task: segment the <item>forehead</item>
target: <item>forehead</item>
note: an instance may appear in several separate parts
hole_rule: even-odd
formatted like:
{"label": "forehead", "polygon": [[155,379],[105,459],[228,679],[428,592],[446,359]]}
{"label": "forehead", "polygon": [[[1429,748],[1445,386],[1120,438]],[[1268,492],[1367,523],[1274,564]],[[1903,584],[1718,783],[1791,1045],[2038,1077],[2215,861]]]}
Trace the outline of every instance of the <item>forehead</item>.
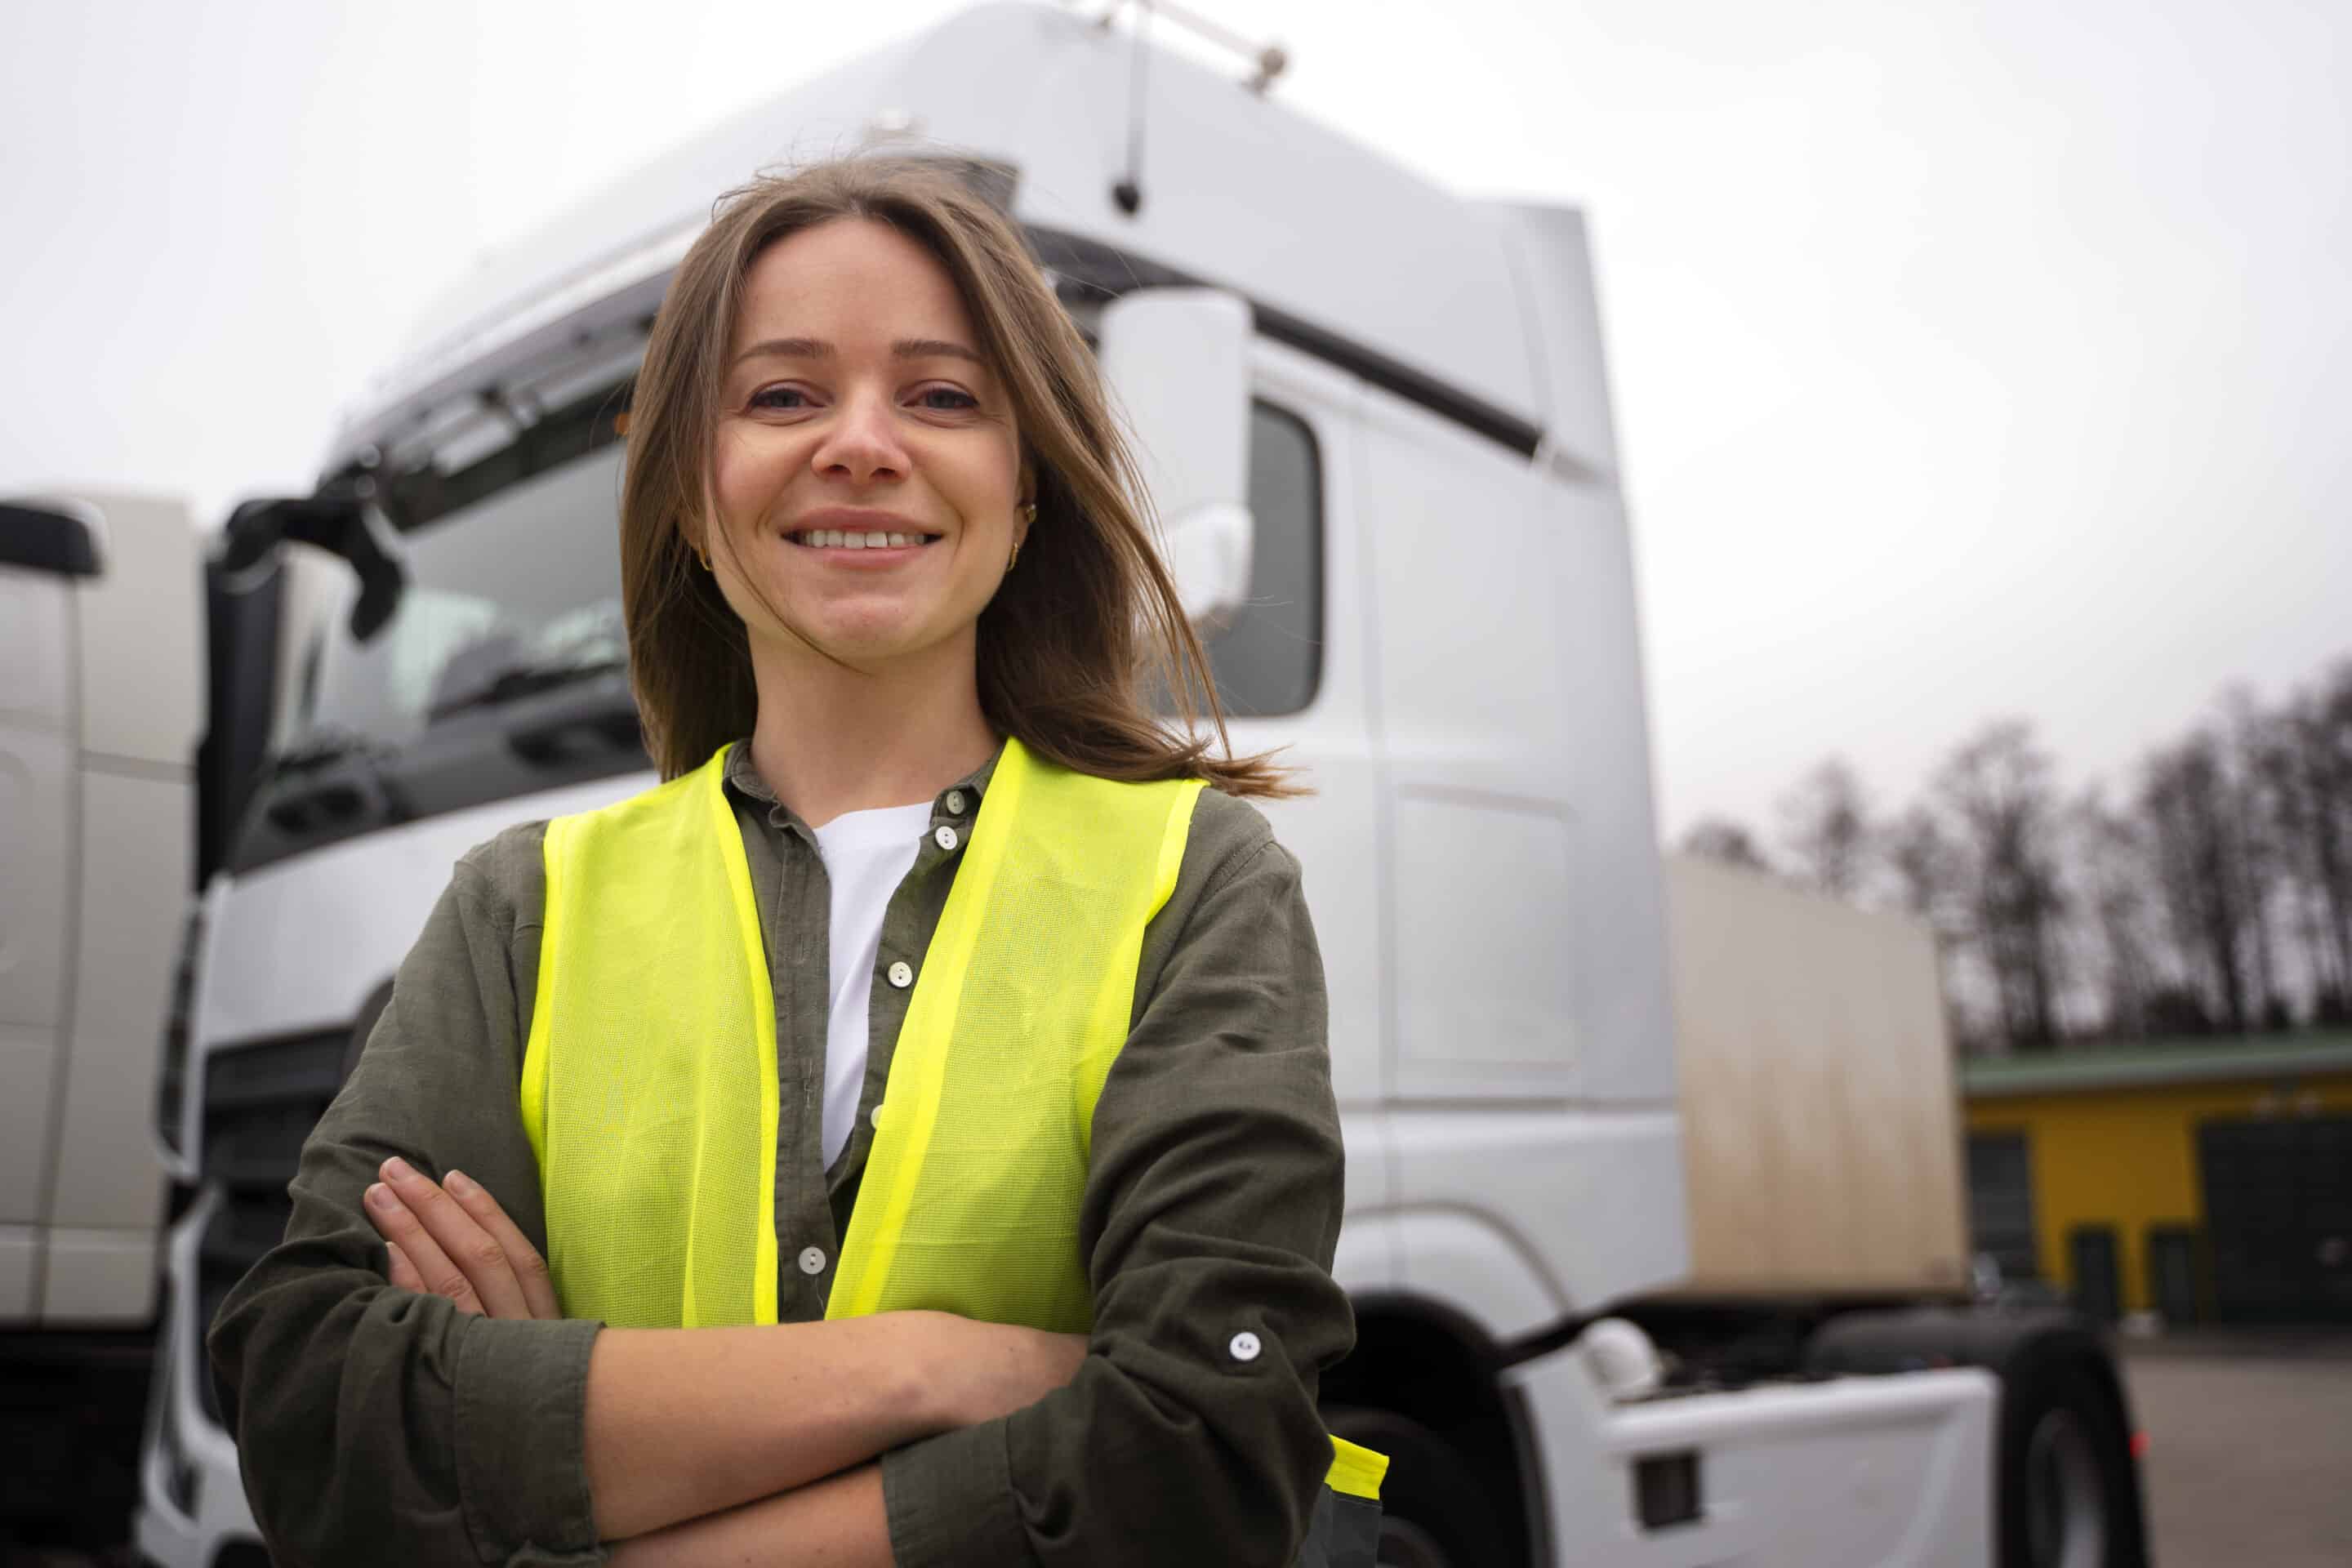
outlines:
{"label": "forehead", "polygon": [[918,336],[944,338],[978,347],[960,294],[947,268],[921,245],[889,226],[865,219],[843,217],[793,235],[766,247],[747,272],[733,337],[736,347],[776,336],[813,336],[849,343]]}

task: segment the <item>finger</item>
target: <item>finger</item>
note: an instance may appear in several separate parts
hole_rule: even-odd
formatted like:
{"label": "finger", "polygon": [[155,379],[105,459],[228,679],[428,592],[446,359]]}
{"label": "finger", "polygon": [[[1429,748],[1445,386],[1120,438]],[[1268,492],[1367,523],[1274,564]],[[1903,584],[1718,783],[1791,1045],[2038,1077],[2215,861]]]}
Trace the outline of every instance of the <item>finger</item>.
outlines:
{"label": "finger", "polygon": [[444,1187],[467,1213],[499,1241],[520,1284],[532,1317],[546,1321],[562,1316],[550,1270],[543,1258],[488,1191],[458,1171],[452,1170],[446,1174]]}
{"label": "finger", "polygon": [[363,1198],[370,1218],[390,1246],[399,1247],[419,1276],[419,1291],[446,1297],[466,1312],[480,1314],[485,1310],[471,1283],[450,1260],[389,1185],[380,1183],[369,1187]]}
{"label": "finger", "polygon": [[435,1182],[396,1156],[384,1162],[381,1175],[441,1249],[471,1283],[488,1315],[499,1318],[528,1318],[532,1314],[501,1245]]}
{"label": "finger", "polygon": [[397,1244],[387,1242],[389,1258],[388,1281],[394,1287],[420,1293],[426,1293],[426,1288],[418,1270]]}

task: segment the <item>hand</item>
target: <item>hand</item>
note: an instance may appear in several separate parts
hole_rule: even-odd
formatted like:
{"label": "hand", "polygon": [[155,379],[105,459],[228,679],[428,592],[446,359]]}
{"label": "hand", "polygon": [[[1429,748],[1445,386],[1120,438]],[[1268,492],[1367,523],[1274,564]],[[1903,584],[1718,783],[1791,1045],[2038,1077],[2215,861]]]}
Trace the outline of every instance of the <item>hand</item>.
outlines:
{"label": "hand", "polygon": [[383,1181],[369,1188],[364,1198],[369,1218],[386,1241],[390,1255],[389,1280],[395,1287],[447,1298],[463,1311],[502,1319],[559,1320],[562,1315],[546,1262],[486,1190],[454,1170],[438,1184],[395,1156],[379,1170]]}
{"label": "hand", "polygon": [[1058,1333],[940,1315],[947,1338],[937,1363],[940,1378],[931,1394],[944,1427],[954,1428],[981,1424],[1032,1405],[1074,1380],[1088,1351],[1086,1335]]}

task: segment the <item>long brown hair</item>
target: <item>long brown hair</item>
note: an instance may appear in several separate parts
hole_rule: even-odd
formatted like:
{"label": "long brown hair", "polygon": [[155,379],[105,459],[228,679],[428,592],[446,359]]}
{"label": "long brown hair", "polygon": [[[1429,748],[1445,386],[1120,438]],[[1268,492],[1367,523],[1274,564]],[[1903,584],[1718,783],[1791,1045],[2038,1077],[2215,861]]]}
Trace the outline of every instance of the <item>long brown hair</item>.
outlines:
{"label": "long brown hair", "polygon": [[[746,273],[767,246],[823,223],[852,216],[887,224],[925,247],[948,272],[1011,399],[1035,486],[1036,514],[1017,570],[1008,574],[978,621],[977,678],[982,714],[995,729],[1069,769],[1130,782],[1194,776],[1234,795],[1279,796],[1298,789],[1268,756],[1233,757],[1210,668],[1147,525],[1149,500],[1131,453],[1109,411],[1094,356],[1013,224],[936,160],[866,155],[838,159],[754,181],[719,198],[713,221],[680,262],[655,324],[632,398],[620,530],[623,596],[632,675],[648,748],[666,779],[698,767],[719,745],[752,731],[757,704],[746,630],[695,556],[727,361]],[[1145,696],[1147,678],[1175,696],[1181,726],[1156,716]],[[1204,704],[1223,755],[1195,732]]]}

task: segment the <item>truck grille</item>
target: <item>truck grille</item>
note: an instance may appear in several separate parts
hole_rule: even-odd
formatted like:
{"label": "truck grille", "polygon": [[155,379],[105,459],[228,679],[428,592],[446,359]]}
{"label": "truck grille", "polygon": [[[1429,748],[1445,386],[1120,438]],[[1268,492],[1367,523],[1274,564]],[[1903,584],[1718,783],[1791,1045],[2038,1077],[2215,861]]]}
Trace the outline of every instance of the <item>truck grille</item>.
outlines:
{"label": "truck grille", "polygon": [[[222,1188],[222,1200],[199,1239],[196,1330],[204,1335],[232,1287],[283,1235],[292,1207],[287,1186],[296,1174],[302,1143],[338,1090],[350,1032],[344,1028],[216,1049],[205,1061],[201,1180]],[[208,1415],[218,1424],[223,1415],[211,1376],[197,1378]]]}

